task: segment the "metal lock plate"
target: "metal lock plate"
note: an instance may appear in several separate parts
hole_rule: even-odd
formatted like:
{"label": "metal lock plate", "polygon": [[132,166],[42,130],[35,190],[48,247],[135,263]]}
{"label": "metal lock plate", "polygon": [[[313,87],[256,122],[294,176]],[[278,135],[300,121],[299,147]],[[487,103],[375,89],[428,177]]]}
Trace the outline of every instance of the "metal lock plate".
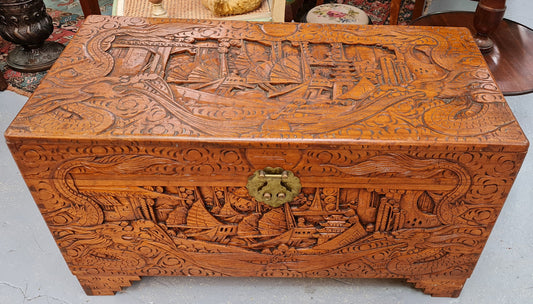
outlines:
{"label": "metal lock plate", "polygon": [[256,171],[248,180],[247,187],[249,194],[254,197],[258,201],[267,204],[273,207],[278,207],[293,200],[300,193],[301,185],[299,178],[294,175],[291,171],[284,170],[283,168],[274,168],[268,167],[264,169]]}

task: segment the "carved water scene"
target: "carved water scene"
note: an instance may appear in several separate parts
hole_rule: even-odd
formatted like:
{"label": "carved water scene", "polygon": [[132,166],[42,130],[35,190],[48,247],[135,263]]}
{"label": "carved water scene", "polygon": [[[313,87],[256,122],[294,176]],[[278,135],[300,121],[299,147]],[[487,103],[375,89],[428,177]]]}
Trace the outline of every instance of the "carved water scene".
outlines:
{"label": "carved water scene", "polygon": [[[363,100],[372,94],[382,84],[401,85],[413,81],[414,77],[404,62],[399,60],[393,50],[382,47],[333,43],[314,44],[306,42],[277,41],[265,42],[226,39],[210,41],[192,41],[177,48],[170,46],[175,53],[156,61],[142,62],[141,69],[166,64],[165,79],[171,86],[176,96],[186,96],[190,91],[181,88],[187,88],[197,91],[201,100],[212,100],[218,97],[251,98],[258,102],[273,99],[283,103],[298,101],[308,106],[338,105],[364,107]],[[120,47],[129,52],[133,44],[137,48],[138,44],[128,40],[115,42],[116,52],[127,61],[132,54],[121,54]],[[151,58],[151,52],[145,51],[142,55],[146,58]]]}
{"label": "carved water scene", "polygon": [[[435,204],[432,198],[426,192],[392,193],[381,194],[360,189],[343,189],[313,188],[307,189],[294,201],[279,208],[272,208],[249,197],[246,188],[205,187],[201,188],[173,187],[147,187],[142,189],[160,198],[117,196],[95,194],[98,202],[102,205],[105,218],[110,220],[130,218],[150,220],[160,224],[182,249],[193,251],[202,248],[206,251],[231,251],[232,246],[269,254],[275,253],[280,246],[303,254],[308,253],[331,252],[366,237],[375,232],[390,232],[405,228],[433,227],[440,225],[434,212]],[[400,208],[400,202],[404,196],[409,197],[410,201],[401,203],[408,208]],[[216,244],[225,245],[217,248]]]}
{"label": "carved water scene", "polygon": [[110,134],[237,137],[254,138],[385,138],[450,139],[454,136],[475,137],[474,141],[497,139],[497,134],[515,122],[481,58],[470,55],[476,46],[445,39],[447,30],[421,32],[410,29],[383,34],[372,27],[359,27],[350,32],[333,26],[326,30],[316,25],[294,24],[270,24],[204,22],[152,25],[136,19],[109,19],[105,29],[101,28],[100,19],[94,18],[78,36],[87,36],[86,41],[52,71],[41,87],[41,91],[21,114],[31,120],[34,125],[47,129],[50,118],[60,117],[66,130],[75,133],[90,130],[96,134]]}

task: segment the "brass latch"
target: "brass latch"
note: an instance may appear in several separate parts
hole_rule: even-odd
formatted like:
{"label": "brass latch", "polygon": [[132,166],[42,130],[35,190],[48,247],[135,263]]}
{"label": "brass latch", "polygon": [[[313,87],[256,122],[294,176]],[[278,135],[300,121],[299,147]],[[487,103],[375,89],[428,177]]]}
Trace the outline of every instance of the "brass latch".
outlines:
{"label": "brass latch", "polygon": [[291,171],[284,170],[283,168],[274,168],[268,167],[264,169],[256,171],[248,180],[247,187],[249,194],[254,197],[258,201],[267,204],[273,207],[278,207],[293,200],[300,192],[301,188],[301,184],[299,178],[294,175]]}

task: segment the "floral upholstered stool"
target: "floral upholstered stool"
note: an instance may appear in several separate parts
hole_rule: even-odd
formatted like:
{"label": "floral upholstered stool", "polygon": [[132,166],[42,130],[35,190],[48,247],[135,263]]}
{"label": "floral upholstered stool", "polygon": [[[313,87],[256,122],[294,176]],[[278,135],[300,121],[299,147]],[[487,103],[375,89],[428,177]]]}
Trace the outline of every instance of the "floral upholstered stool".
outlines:
{"label": "floral upholstered stool", "polygon": [[339,24],[360,24],[365,25],[370,23],[370,20],[365,12],[358,8],[353,6],[344,4],[329,3],[316,6],[307,13],[306,18],[307,23],[316,23]]}

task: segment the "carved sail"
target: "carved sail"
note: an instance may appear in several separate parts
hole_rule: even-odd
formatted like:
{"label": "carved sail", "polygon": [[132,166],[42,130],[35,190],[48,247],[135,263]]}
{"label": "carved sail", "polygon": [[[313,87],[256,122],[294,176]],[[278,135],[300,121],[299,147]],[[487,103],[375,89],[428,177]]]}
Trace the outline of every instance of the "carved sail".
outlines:
{"label": "carved sail", "polygon": [[[231,200],[227,200],[221,209],[218,215],[226,217],[230,217],[238,215],[239,214],[236,210],[235,211],[231,205]],[[230,196],[234,196],[231,194],[227,195]]]}
{"label": "carved sail", "polygon": [[187,218],[188,210],[186,207],[182,206],[178,206],[173,211],[169,213],[166,223],[168,227],[184,225],[187,224]]}
{"label": "carved sail", "polygon": [[187,221],[187,226],[196,228],[200,228],[215,227],[223,224],[219,221],[205,209],[204,203],[200,200],[197,200],[192,206],[188,212]]}
{"label": "carved sail", "polygon": [[243,218],[238,224],[237,231],[237,235],[247,237],[249,238],[254,237],[258,237],[260,236],[260,232],[258,227],[261,214],[257,213],[253,213]]}
{"label": "carved sail", "polygon": [[317,188],[312,203],[307,211],[310,212],[313,214],[320,215],[324,215],[326,214],[322,201],[320,197],[320,190],[321,189]]}
{"label": "carved sail", "polygon": [[278,63],[274,65],[271,71],[270,80],[271,83],[279,83],[283,84],[290,83],[299,83],[303,82],[300,58],[295,56],[290,56],[285,58],[284,58]]}
{"label": "carved sail", "polygon": [[338,97],[338,99],[354,99],[356,100],[365,98],[369,96],[376,88],[376,86],[370,82],[367,78],[363,77],[357,84],[348,91],[345,93]]}
{"label": "carved sail", "polygon": [[277,235],[286,231],[287,227],[286,217],[283,209],[279,208],[278,209],[274,209],[264,214],[262,218],[259,221],[258,227],[261,234],[264,235]]}

